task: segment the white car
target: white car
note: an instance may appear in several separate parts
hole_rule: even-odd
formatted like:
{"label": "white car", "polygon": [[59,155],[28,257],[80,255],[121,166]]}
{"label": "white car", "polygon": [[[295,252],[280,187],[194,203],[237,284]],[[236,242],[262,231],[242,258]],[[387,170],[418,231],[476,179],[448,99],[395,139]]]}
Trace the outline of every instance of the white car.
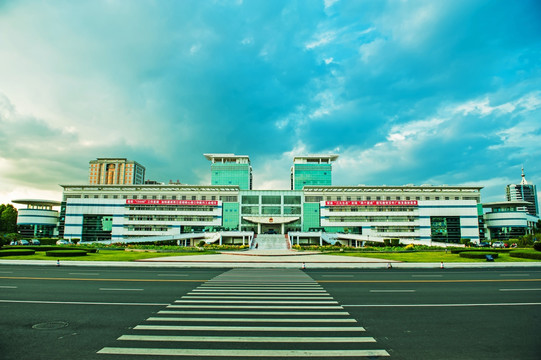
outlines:
{"label": "white car", "polygon": [[505,247],[504,242],[500,241],[497,241],[492,244],[493,249],[494,248],[503,248]]}
{"label": "white car", "polygon": [[59,245],[68,245],[72,243],[67,240],[61,239],[57,241],[56,244]]}

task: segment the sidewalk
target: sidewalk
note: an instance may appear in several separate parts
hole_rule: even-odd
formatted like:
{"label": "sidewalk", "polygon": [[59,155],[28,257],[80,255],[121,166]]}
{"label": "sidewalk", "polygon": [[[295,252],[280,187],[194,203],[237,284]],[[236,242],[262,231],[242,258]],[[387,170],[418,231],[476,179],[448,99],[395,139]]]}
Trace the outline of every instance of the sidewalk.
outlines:
{"label": "sidewalk", "polygon": [[[326,255],[315,252],[298,252],[286,250],[249,250],[241,253],[237,252],[223,252],[219,254],[161,257],[128,262],[119,261],[115,262],[107,261],[82,261],[62,260],[60,266],[77,266],[126,267],[159,267],[182,268],[296,268],[317,269],[387,269],[388,264],[392,264],[393,269],[441,269],[441,263],[409,263],[372,258]],[[491,262],[475,262],[473,263],[444,263],[444,269],[475,268],[541,267],[541,262],[507,262],[503,263]],[[7,260],[1,259],[0,264],[57,266],[56,260]]]}

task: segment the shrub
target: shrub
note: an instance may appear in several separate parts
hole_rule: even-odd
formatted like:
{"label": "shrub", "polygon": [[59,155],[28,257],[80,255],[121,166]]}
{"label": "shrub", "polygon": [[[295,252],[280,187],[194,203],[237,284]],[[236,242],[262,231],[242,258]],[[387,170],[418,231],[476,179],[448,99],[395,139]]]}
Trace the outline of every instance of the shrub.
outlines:
{"label": "shrub", "polygon": [[390,242],[391,246],[395,247],[399,246],[400,242],[400,239],[396,238],[392,238],[391,240],[390,238]]}
{"label": "shrub", "polygon": [[18,256],[29,255],[33,255],[35,254],[35,250],[31,249],[10,249],[6,250],[0,250],[0,257],[9,256]]}
{"label": "shrub", "polygon": [[69,250],[51,250],[46,252],[46,256],[55,257],[67,257],[86,256],[87,254],[88,253],[84,250],[72,249]]}
{"label": "shrub", "polygon": [[205,244],[206,244],[204,240],[200,240],[202,241],[199,241],[198,245],[196,246],[201,247],[205,246]]}
{"label": "shrub", "polygon": [[391,239],[383,239],[384,245],[386,246],[390,246],[391,244]]}
{"label": "shrub", "polygon": [[411,243],[407,245],[406,245],[404,249],[407,250],[414,250],[415,247],[413,243],[412,245]]}
{"label": "shrub", "polygon": [[541,260],[541,252],[534,250],[527,249],[523,249],[521,250],[516,250],[512,251],[509,253],[511,257],[523,258],[530,259]]}
{"label": "shrub", "polygon": [[535,243],[534,241],[533,247],[535,250],[540,251],[541,251],[541,241],[536,241]]}
{"label": "shrub", "polygon": [[483,251],[485,252],[479,251],[463,251],[459,253],[459,257],[478,259],[483,259],[487,256],[485,255],[490,255],[494,258],[498,258],[498,254],[495,252],[489,252]]}

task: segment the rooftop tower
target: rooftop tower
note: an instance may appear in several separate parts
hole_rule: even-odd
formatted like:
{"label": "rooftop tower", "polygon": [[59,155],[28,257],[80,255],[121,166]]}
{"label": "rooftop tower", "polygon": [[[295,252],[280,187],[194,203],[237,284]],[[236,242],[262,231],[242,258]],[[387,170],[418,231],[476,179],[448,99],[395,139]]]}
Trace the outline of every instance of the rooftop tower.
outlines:
{"label": "rooftop tower", "polygon": [[139,184],[143,184],[145,176],[145,167],[134,161],[123,158],[98,158],[94,160],[89,161],[89,183],[93,185],[106,185]]}
{"label": "rooftop tower", "polygon": [[211,162],[211,185],[238,185],[241,190],[252,190],[253,179],[252,176],[252,168],[250,162],[249,156],[245,155],[225,154],[204,154],[205,158]]}
{"label": "rooftop tower", "polygon": [[302,190],[304,186],[308,185],[319,186],[332,186],[332,167],[331,163],[337,159],[339,155],[310,155],[306,156],[294,156],[293,165],[291,168],[291,190]]}

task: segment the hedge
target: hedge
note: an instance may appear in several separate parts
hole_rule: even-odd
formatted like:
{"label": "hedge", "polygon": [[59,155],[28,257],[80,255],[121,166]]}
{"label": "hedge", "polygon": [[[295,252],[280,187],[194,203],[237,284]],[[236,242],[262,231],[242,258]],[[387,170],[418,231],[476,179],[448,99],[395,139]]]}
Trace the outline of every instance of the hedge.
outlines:
{"label": "hedge", "polygon": [[9,256],[18,256],[29,255],[33,255],[35,254],[35,250],[31,249],[9,249],[5,250],[0,250],[0,257]]}
{"label": "hedge", "polygon": [[454,248],[450,250],[452,254],[459,254],[463,252],[488,252],[492,253],[493,252],[509,252],[513,249],[507,248]]}
{"label": "hedge", "polygon": [[69,257],[82,256],[86,256],[87,252],[84,250],[72,249],[68,249],[70,250],[56,250],[46,251],[46,256],[55,257]]}
{"label": "hedge", "polygon": [[95,253],[97,252],[97,248],[93,248],[79,247],[76,248],[72,247],[63,246],[35,245],[23,245],[21,246],[8,246],[3,248],[6,249],[31,249],[37,251],[63,250],[82,250],[87,252],[88,253]]}
{"label": "hedge", "polygon": [[490,252],[484,251],[486,252],[476,251],[464,251],[459,253],[459,257],[478,259],[485,259],[486,255],[490,255],[494,258],[498,258],[498,254],[495,252]]}
{"label": "hedge", "polygon": [[535,250],[531,250],[524,249],[520,250],[515,250],[510,252],[510,257],[525,258],[530,259],[541,260],[541,252]]}

